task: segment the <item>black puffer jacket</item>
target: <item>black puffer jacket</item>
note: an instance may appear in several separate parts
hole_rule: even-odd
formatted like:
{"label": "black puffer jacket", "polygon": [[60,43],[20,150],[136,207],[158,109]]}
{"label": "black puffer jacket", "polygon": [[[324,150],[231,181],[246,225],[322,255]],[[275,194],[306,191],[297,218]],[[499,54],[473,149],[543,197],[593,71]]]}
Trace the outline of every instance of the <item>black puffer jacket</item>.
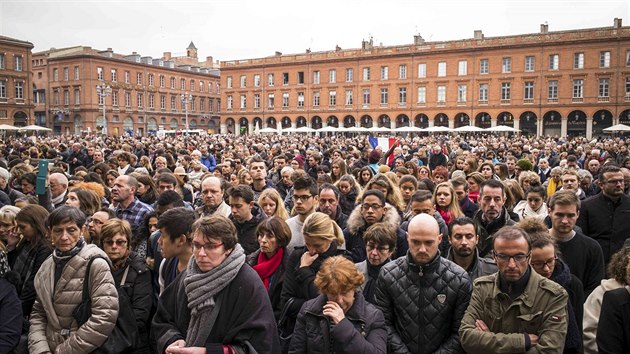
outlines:
{"label": "black puffer jacket", "polygon": [[355,299],[352,306],[338,324],[333,326],[329,318],[323,315],[323,307],[327,302],[326,296],[322,295],[306,302],[300,311],[291,343],[289,353],[340,353],[387,353],[387,335],[382,312],[373,305],[367,302],[360,291],[355,293]]}
{"label": "black puffer jacket", "polygon": [[376,304],[383,312],[389,337],[389,353],[463,353],[458,333],[461,320],[469,303],[472,291],[472,284],[466,271],[452,262],[440,256],[439,251],[434,260],[423,266],[416,265],[409,253],[404,257],[399,258],[383,266],[376,285]]}

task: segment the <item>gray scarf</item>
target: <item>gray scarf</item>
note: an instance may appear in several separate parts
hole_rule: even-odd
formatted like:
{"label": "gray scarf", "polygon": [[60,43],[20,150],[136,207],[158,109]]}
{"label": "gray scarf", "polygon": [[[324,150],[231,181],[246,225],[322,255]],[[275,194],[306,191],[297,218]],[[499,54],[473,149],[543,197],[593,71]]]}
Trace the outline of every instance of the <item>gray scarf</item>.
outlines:
{"label": "gray scarf", "polygon": [[187,333],[186,342],[187,347],[193,347],[204,346],[212,328],[211,314],[215,306],[214,296],[231,283],[245,262],[246,257],[240,244],[236,244],[233,250],[227,258],[217,267],[205,273],[201,272],[192,256],[187,267],[187,273],[184,280],[185,289],[188,299],[188,308],[192,311]]}

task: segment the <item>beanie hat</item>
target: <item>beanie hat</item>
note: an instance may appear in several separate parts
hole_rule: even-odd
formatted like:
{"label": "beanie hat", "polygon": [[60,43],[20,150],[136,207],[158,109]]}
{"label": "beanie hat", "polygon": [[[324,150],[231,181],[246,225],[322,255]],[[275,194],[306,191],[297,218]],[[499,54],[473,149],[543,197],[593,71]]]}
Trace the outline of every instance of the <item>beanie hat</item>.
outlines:
{"label": "beanie hat", "polygon": [[297,162],[302,169],[304,166],[305,159],[304,156],[300,154],[300,155],[295,156],[293,160]]}

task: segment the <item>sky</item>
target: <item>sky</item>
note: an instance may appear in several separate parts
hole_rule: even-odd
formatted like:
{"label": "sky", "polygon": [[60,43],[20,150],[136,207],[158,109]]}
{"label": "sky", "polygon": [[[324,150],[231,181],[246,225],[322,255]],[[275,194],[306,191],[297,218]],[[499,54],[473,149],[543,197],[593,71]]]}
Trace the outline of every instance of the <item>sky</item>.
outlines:
{"label": "sky", "polygon": [[550,31],[612,26],[614,17],[622,18],[624,27],[630,25],[630,0],[414,0],[292,0],[152,0],[83,0],[77,1],[55,0],[0,0],[0,35],[29,41],[35,45],[33,52],[82,45],[101,50],[112,47],[115,53],[128,54],[134,51],[144,56],[161,57],[163,53],[169,51],[175,56],[185,55],[186,48],[192,40],[198,49],[199,58],[211,56],[216,60],[246,59],[272,56],[277,51],[287,54],[333,50],[338,45],[343,49],[360,48],[362,40],[372,37],[375,45],[400,45],[412,43],[414,35],[419,33],[427,42],[472,38],[474,30],[482,30],[486,37],[531,33],[539,32],[540,24],[547,23]]}

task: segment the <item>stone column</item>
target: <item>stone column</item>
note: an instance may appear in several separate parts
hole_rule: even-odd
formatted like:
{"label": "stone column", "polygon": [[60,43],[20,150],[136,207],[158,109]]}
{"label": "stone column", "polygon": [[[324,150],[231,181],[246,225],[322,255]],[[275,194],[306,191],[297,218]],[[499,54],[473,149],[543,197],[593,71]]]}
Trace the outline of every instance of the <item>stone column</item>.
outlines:
{"label": "stone column", "polygon": [[497,125],[497,118],[495,117],[491,117],[491,127],[496,127]]}
{"label": "stone column", "polygon": [[542,117],[537,119],[537,136],[539,137],[543,135],[543,123],[544,121]]}
{"label": "stone column", "polygon": [[396,119],[390,120],[391,124],[390,125],[391,129],[396,129],[397,127]]}
{"label": "stone column", "polygon": [[428,119],[428,127],[433,127],[435,126],[434,122],[435,124],[435,120],[433,119]]}
{"label": "stone column", "polygon": [[568,125],[568,119],[567,117],[563,117],[562,119],[561,117],[561,137],[566,137],[568,132],[567,123]]}
{"label": "stone column", "polygon": [[227,126],[226,122],[221,122],[220,125],[220,134],[227,134],[228,130],[227,132]]}
{"label": "stone column", "polygon": [[296,129],[297,127],[297,121],[295,120],[291,120],[291,128]]}
{"label": "stone column", "polygon": [[586,117],[586,137],[589,141],[590,140],[592,139],[593,127],[593,118],[591,117]]}
{"label": "stone column", "polygon": [[514,128],[516,129],[520,129],[520,119],[514,118]]}
{"label": "stone column", "polygon": [[448,122],[448,126],[450,129],[454,129],[455,122],[455,118],[451,118],[451,120],[450,118]]}
{"label": "stone column", "polygon": [[248,133],[249,135],[253,135],[254,133],[254,128],[253,119],[252,121],[248,121]]}

